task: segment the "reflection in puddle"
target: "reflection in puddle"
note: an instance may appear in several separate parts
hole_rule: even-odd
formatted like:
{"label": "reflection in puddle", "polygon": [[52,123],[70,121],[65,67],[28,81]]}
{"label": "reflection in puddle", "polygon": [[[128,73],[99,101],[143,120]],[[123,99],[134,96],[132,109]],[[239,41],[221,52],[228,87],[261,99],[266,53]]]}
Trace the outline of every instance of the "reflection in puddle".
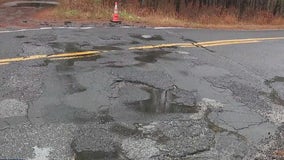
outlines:
{"label": "reflection in puddle", "polygon": [[149,63],[153,63],[157,62],[157,59],[167,54],[171,53],[171,52],[163,50],[158,50],[154,51],[148,51],[142,52],[144,51],[133,52],[138,55],[140,56],[133,58],[136,60],[142,62]]}
{"label": "reflection in puddle", "polygon": [[130,37],[142,40],[153,41],[162,41],[165,40],[161,37],[163,36],[157,35],[140,35],[132,34],[134,35],[130,35]]}
{"label": "reflection in puddle", "polygon": [[[150,99],[133,102],[127,104],[132,108],[140,112],[149,113],[197,113],[199,109],[196,105],[195,98],[193,101],[192,97],[188,97],[187,101],[185,98],[187,97],[178,97],[173,91],[169,90],[165,91],[165,90],[156,89],[143,87],[142,89],[149,93],[150,97]],[[191,103],[187,103],[186,100],[187,102],[190,98]]]}
{"label": "reflection in puddle", "polygon": [[76,93],[83,92],[87,90],[86,87],[82,86],[76,79],[76,78],[71,75],[60,75],[58,76],[61,83],[62,83],[62,87],[65,92],[65,94],[71,94],[69,95]]}

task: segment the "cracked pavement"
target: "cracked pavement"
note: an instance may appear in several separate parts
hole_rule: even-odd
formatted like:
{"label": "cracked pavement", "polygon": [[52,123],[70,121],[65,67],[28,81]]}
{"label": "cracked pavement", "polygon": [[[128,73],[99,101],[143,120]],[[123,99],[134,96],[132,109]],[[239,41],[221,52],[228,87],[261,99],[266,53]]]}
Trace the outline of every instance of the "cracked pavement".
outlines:
{"label": "cracked pavement", "polygon": [[[0,66],[0,158],[15,158],[31,160],[95,160],[99,159],[144,160],[172,159],[183,160],[198,159],[203,160],[276,159],[283,159],[278,151],[283,151],[284,105],[283,89],[284,81],[283,63],[284,39],[262,41],[258,43],[214,46],[202,46],[198,42],[235,39],[276,37],[284,35],[284,31],[234,31],[182,29],[169,29],[106,27],[95,27],[86,29],[75,28],[71,29],[62,28],[4,33],[0,33],[0,59],[38,55],[48,55],[95,50],[104,51],[98,55],[54,60],[42,59],[14,62]],[[194,45],[189,48],[177,46],[135,50],[128,50],[131,47],[190,42]]]}

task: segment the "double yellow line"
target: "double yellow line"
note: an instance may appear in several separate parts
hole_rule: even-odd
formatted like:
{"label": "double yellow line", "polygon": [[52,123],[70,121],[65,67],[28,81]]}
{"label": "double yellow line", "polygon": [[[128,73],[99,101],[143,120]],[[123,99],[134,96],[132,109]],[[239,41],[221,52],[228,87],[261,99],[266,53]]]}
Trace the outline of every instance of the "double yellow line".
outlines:
{"label": "double yellow line", "polygon": [[[259,38],[243,39],[223,40],[211,41],[192,43],[171,43],[167,44],[151,45],[145,46],[131,47],[127,49],[130,50],[140,50],[153,49],[161,48],[180,47],[185,48],[199,47],[197,46],[204,47],[223,46],[228,45],[245,44],[256,43],[268,40],[284,40],[284,37],[274,37],[270,38]],[[48,55],[44,54],[40,55],[35,55],[24,57],[18,57],[12,58],[0,59],[0,66],[9,64],[13,62],[16,62],[34,60],[46,59],[51,60],[62,60],[73,59],[90,57],[95,56],[108,51],[83,51],[85,52],[81,52],[65,53]]]}

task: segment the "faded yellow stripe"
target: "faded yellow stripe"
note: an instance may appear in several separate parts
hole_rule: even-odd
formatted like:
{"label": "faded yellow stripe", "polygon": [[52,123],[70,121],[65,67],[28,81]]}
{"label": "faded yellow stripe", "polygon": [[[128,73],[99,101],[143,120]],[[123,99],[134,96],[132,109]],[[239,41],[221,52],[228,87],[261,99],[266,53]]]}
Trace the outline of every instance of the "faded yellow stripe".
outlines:
{"label": "faded yellow stripe", "polygon": [[237,42],[226,42],[222,43],[212,44],[202,45],[205,47],[218,46],[231,45],[240,44],[244,44],[257,43],[261,41],[254,40],[256,41],[251,41]]}
{"label": "faded yellow stripe", "polygon": [[10,64],[8,62],[6,63],[0,63],[0,67],[2,65],[5,65]]}
{"label": "faded yellow stripe", "polygon": [[200,42],[200,44],[216,43],[230,42],[234,42],[247,41],[257,41],[272,40],[279,40],[284,39],[284,37],[274,37],[270,38],[255,38],[245,39],[241,39],[225,40],[210,41],[204,42]]}
{"label": "faded yellow stripe", "polygon": [[190,46],[190,45],[194,47],[195,46],[191,43],[171,43],[173,44],[168,44],[152,45],[146,46],[134,47],[130,47],[129,50],[135,50],[148,49],[161,48],[174,47],[183,46],[185,45]]}
{"label": "faded yellow stripe", "polygon": [[36,60],[50,58],[55,58],[66,57],[75,56],[92,55],[98,54],[101,52],[97,51],[86,51],[84,52],[65,53],[61,54],[47,55],[34,55],[26,57],[19,57],[3,59],[0,59],[0,63],[4,65],[4,63],[19,62],[21,61]]}
{"label": "faded yellow stripe", "polygon": [[47,57],[46,55],[32,55],[34,56],[24,57],[20,57],[12,58],[2,59],[1,58],[0,63],[15,62],[24,61],[30,60],[41,59]]}
{"label": "faded yellow stripe", "polygon": [[46,57],[51,58],[66,57],[73,56],[88,55],[101,53],[98,51],[85,51],[83,52],[79,52],[67,53],[59,54],[49,55]]}

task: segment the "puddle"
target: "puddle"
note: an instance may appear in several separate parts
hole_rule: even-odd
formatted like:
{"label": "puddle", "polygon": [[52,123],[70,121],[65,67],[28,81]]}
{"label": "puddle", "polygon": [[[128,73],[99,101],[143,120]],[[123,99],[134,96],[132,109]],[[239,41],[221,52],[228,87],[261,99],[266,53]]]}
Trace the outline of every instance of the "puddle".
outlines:
{"label": "puddle", "polygon": [[87,44],[81,44],[74,42],[52,42],[54,43],[49,43],[48,45],[53,48],[54,52],[57,53],[72,52],[79,52],[86,51],[81,47],[83,47]]}
{"label": "puddle", "polygon": [[30,7],[37,8],[50,7],[54,7],[58,5],[60,3],[53,1],[16,1],[12,2],[8,2],[3,4],[3,6],[8,7]]}
{"label": "puddle", "polygon": [[43,116],[44,118],[47,122],[56,123],[71,123],[82,124],[88,122],[95,122],[97,121],[97,117],[95,113],[93,113],[86,111],[83,109],[76,108],[67,106],[63,104],[62,105],[46,106],[45,107],[43,112]]}
{"label": "puddle", "polygon": [[174,92],[170,91],[171,90],[166,91],[158,89],[155,89],[147,87],[140,88],[148,93],[149,93],[150,97],[149,99],[133,102],[126,104],[135,110],[140,112],[153,114],[154,113],[198,113],[199,109],[199,107],[194,103],[191,104],[186,102],[186,100],[174,94]]}
{"label": "puddle", "polygon": [[163,50],[158,50],[154,51],[141,51],[133,52],[138,55],[140,56],[133,58],[136,60],[140,62],[149,63],[153,63],[157,62],[157,59],[162,57],[163,56],[168,54],[171,53],[171,52]]}
{"label": "puddle", "polygon": [[[55,54],[56,53],[70,53],[87,51],[94,50],[120,50],[122,49],[118,47],[106,46],[97,46],[93,47],[88,43],[65,42],[55,42],[53,43],[49,43],[48,45],[53,48]],[[69,67],[74,65],[74,62],[79,61],[96,61],[97,59],[102,57],[101,55],[97,55],[79,56],[73,55],[75,56],[65,56],[68,57],[74,57],[74,59],[64,60],[57,60],[64,62],[60,67],[64,70],[66,71]]]}
{"label": "puddle", "polygon": [[112,160],[119,159],[119,155],[118,152],[113,152],[115,153],[110,152],[96,151],[82,151],[75,154],[75,160],[107,160],[105,159]]}
{"label": "puddle", "polygon": [[132,34],[134,35],[130,35],[130,37],[142,40],[151,41],[162,41],[165,40],[161,37],[163,36],[157,35],[140,35]]}
{"label": "puddle", "polygon": [[17,35],[19,36],[15,36],[15,38],[21,39],[27,37],[23,35]]}
{"label": "puddle", "polygon": [[94,61],[95,61],[100,58],[102,58],[102,56],[100,55],[93,55],[91,56],[82,56],[74,57],[74,59],[62,60],[50,61],[52,60],[47,60],[47,63],[55,62],[60,63],[60,64],[56,66],[56,71],[59,72],[63,72],[74,71],[74,66],[75,62]]}
{"label": "puddle", "polygon": [[93,49],[96,50],[108,50],[106,51],[115,50],[122,50],[122,48],[111,46],[94,46]]}

